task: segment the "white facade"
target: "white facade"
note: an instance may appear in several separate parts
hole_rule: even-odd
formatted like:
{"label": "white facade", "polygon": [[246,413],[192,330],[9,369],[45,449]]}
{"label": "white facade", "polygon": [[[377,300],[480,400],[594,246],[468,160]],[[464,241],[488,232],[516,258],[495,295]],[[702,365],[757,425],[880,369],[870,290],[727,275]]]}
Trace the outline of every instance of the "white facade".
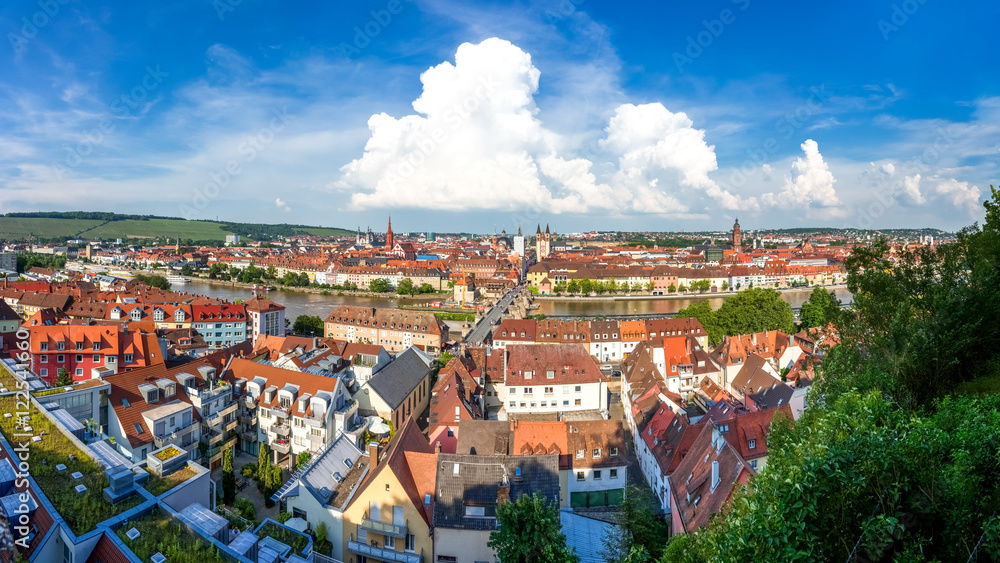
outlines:
{"label": "white facade", "polygon": [[533,383],[525,385],[505,386],[497,386],[497,392],[500,396],[503,407],[507,414],[516,414],[594,410],[607,410],[608,391],[606,381],[561,385],[550,383],[543,377],[539,379],[537,384]]}

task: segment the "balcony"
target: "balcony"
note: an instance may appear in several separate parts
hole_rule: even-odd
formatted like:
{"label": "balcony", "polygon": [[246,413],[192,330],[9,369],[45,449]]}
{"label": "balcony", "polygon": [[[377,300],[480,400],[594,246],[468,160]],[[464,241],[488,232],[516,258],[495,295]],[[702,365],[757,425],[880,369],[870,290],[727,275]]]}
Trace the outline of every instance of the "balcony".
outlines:
{"label": "balcony", "polygon": [[258,433],[254,428],[249,430],[244,430],[239,433],[240,438],[247,442],[253,442],[257,441],[258,437]]}
{"label": "balcony", "polygon": [[229,413],[235,412],[239,405],[234,402],[220,409],[205,419],[207,425],[211,427],[217,426]]}
{"label": "balcony", "polygon": [[390,536],[395,538],[404,539],[408,532],[408,527],[406,524],[402,525],[398,525],[368,518],[368,514],[366,512],[359,527],[384,536]]}
{"label": "balcony", "polygon": [[219,445],[218,447],[212,448],[208,451],[206,455],[209,459],[209,465],[219,460],[225,451],[235,445],[236,438],[234,436]]}
{"label": "balcony", "polygon": [[234,418],[234,419],[229,422],[223,424],[222,429],[224,431],[230,431],[235,429],[238,424],[238,420]]}
{"label": "balcony", "polygon": [[275,418],[288,418],[290,412],[289,408],[279,406],[271,408],[272,416]]}
{"label": "balcony", "polygon": [[290,427],[286,424],[275,424],[270,427],[270,432],[274,433],[275,435],[284,437],[288,437],[290,432]]}
{"label": "balcony", "polygon": [[203,436],[203,441],[210,447],[211,447],[221,442],[226,435],[226,433],[219,431],[210,433],[206,436]]}
{"label": "balcony", "polygon": [[[422,559],[422,550],[420,554],[398,551],[391,549],[380,548],[375,545],[371,545],[362,543],[349,539],[348,544],[348,550],[357,555],[373,558],[381,561],[407,563],[421,563]],[[378,544],[379,542],[373,540],[371,544]]]}
{"label": "balcony", "polygon": [[200,399],[203,405],[216,399],[226,394],[232,394],[232,387],[228,385],[221,385],[206,389],[187,389],[186,391],[191,395]]}
{"label": "balcony", "polygon": [[198,428],[199,422],[193,422],[185,426],[177,429],[169,434],[162,436],[154,437],[154,447],[158,449],[168,445],[176,445],[184,447],[194,442],[194,437],[189,437],[186,443],[180,443],[184,435],[190,433],[193,435]]}
{"label": "balcony", "polygon": [[257,405],[255,399],[249,394],[242,397],[242,402],[244,406],[250,409],[255,409]]}
{"label": "balcony", "polygon": [[338,427],[343,428],[347,428],[350,426],[349,422],[352,421],[358,409],[358,402],[353,400],[351,401],[335,411],[334,416]]}
{"label": "balcony", "polygon": [[275,441],[269,444],[271,450],[275,451],[282,454],[288,454],[290,450],[291,443],[288,441],[281,442]]}

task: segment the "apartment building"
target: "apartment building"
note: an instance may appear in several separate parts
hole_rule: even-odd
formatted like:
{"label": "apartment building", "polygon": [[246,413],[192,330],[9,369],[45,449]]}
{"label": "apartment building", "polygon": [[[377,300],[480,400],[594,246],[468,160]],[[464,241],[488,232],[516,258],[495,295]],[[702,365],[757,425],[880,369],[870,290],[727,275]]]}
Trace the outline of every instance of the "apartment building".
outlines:
{"label": "apartment building", "polygon": [[497,352],[507,354],[503,377],[504,387],[500,389],[504,412],[509,417],[516,417],[521,414],[550,413],[593,410],[604,411],[608,405],[607,377],[601,373],[600,366],[583,345],[576,344],[554,345],[537,344],[533,345],[513,345]]}
{"label": "apartment building", "polygon": [[359,342],[379,345],[391,352],[399,352],[411,346],[415,346],[429,353],[438,353],[449,339],[449,327],[431,312],[351,306],[344,305],[337,308],[325,319],[326,337],[351,342]]}

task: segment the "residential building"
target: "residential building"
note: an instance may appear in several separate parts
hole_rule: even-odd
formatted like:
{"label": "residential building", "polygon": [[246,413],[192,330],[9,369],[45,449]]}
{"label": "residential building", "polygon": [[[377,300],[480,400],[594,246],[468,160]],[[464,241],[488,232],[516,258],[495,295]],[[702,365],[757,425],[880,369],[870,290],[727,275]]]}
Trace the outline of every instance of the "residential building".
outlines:
{"label": "residential building", "polygon": [[391,352],[399,352],[411,346],[415,346],[429,353],[438,353],[449,339],[449,327],[431,312],[350,306],[344,305],[335,309],[325,320],[326,337],[351,342],[359,342],[379,345]]}
{"label": "residential building", "polygon": [[432,528],[436,492],[437,456],[412,418],[408,418],[390,443],[384,455],[380,457],[375,444],[369,445],[369,462],[368,475],[343,512],[343,552],[345,560],[368,561],[392,561],[404,563],[431,563],[434,554]]}
{"label": "residential building", "polygon": [[56,380],[59,368],[64,368],[77,381],[91,378],[94,368],[104,368],[116,372],[163,364],[165,360],[165,342],[161,345],[155,334],[130,330],[114,325],[40,325],[30,327],[30,347],[32,371],[51,384]]}
{"label": "residential building", "polygon": [[364,383],[352,397],[358,402],[359,412],[364,415],[376,415],[390,422],[398,429],[409,416],[420,417],[427,407],[430,399],[430,378],[434,361],[430,357],[415,347],[410,347],[398,355],[386,366]]}
{"label": "residential building", "polygon": [[461,563],[491,562],[497,560],[496,552],[487,546],[491,533],[498,528],[496,508],[504,502],[515,502],[523,495],[539,494],[551,502],[558,502],[560,494],[559,468],[558,455],[509,456],[499,455],[464,455],[443,453],[437,455],[436,484],[437,497],[433,503],[434,510],[433,525],[434,561]]}
{"label": "residential building", "polygon": [[192,320],[191,327],[200,333],[208,345],[216,349],[227,348],[241,343],[248,340],[247,314],[244,305],[228,304],[219,305],[192,305]]}
{"label": "residential building", "polygon": [[266,443],[274,456],[273,462],[293,469],[298,455],[303,452],[316,453],[331,443],[341,434],[347,434],[357,442],[365,428],[357,416],[358,407],[341,379],[286,369],[235,357],[226,368],[225,380],[233,385],[238,404],[238,413],[244,423],[239,429],[239,450],[253,454],[257,454],[261,443]]}
{"label": "residential building", "polygon": [[428,435],[430,443],[439,445],[443,453],[456,453],[460,423],[467,420],[480,420],[484,418],[484,405],[483,388],[469,370],[474,365],[470,359],[463,357],[455,357],[439,372],[438,379],[431,392],[428,426]]}
{"label": "residential building", "polygon": [[249,321],[249,335],[254,344],[261,335],[284,337],[285,333],[285,307],[265,298],[255,296],[244,303]]}
{"label": "residential building", "polygon": [[512,345],[496,352],[506,354],[506,364],[503,376],[504,387],[498,390],[507,417],[516,417],[521,414],[556,413],[571,411],[606,411],[608,404],[607,377],[601,373],[600,366],[583,345],[551,345],[538,344],[534,345]]}

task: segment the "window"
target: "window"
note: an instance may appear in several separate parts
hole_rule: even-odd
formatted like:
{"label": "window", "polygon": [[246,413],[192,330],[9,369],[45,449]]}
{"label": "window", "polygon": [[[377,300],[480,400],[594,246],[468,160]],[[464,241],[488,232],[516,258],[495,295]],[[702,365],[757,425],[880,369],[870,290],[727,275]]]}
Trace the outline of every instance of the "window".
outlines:
{"label": "window", "polygon": [[122,398],[122,404],[124,408],[128,408],[130,407],[130,403],[129,402],[126,398]]}
{"label": "window", "polygon": [[424,497],[424,503],[425,505],[429,505],[431,501],[431,495],[430,493],[426,493]]}
{"label": "window", "polygon": [[544,393],[548,395],[553,393],[553,387],[545,387],[544,389]]}
{"label": "window", "polygon": [[616,469],[610,469],[609,471],[610,475],[610,479],[617,479],[618,477],[618,470]]}
{"label": "window", "polygon": [[77,354],[76,357],[76,362],[78,363],[82,363],[83,361],[83,355],[81,354]]}
{"label": "window", "polygon": [[574,405],[577,406],[581,406],[581,399],[575,399]]}
{"label": "window", "polygon": [[728,424],[722,424],[724,425],[719,425],[719,431],[720,433],[724,433],[728,432],[729,429]]}
{"label": "window", "polygon": [[593,479],[596,480],[601,480],[602,478],[602,471],[600,470],[594,470],[593,473]]}
{"label": "window", "polygon": [[82,376],[83,374],[83,368],[76,368],[75,373],[76,376]]}
{"label": "window", "polygon": [[123,361],[127,363],[129,363],[133,362],[133,354],[124,354],[123,357]]}
{"label": "window", "polygon": [[529,387],[525,387],[524,390],[524,394],[527,395],[532,395],[533,393],[533,388]]}
{"label": "window", "polygon": [[569,401],[567,400],[563,400],[562,403],[563,406],[567,406],[569,405]]}
{"label": "window", "polygon": [[749,439],[748,445],[749,449],[754,449],[755,447],[755,440],[751,439],[750,441]]}
{"label": "window", "polygon": [[617,457],[618,455],[618,448],[616,447],[611,447],[610,450],[610,456],[613,457]]}
{"label": "window", "polygon": [[579,471],[576,473],[577,479],[577,481],[584,481],[585,479],[585,475],[583,471]]}
{"label": "window", "polygon": [[582,390],[582,386],[577,385],[576,387],[575,385],[575,392],[581,392]]}
{"label": "window", "polygon": [[93,362],[97,364],[101,363],[101,356],[98,354],[94,354],[93,357]]}
{"label": "window", "polygon": [[57,356],[57,363],[64,363],[65,361],[65,355],[61,354],[60,354],[58,355]]}
{"label": "window", "polygon": [[593,458],[600,458],[602,450],[600,448],[597,448],[593,449]]}
{"label": "window", "polygon": [[65,350],[65,342],[61,341],[59,342],[57,342],[57,350]]}
{"label": "window", "polygon": [[77,342],[75,343],[76,347],[77,352],[78,351],[82,351],[84,348],[84,342]]}
{"label": "window", "polygon": [[395,548],[395,538],[391,536],[384,536],[384,546],[386,549],[390,549],[394,550]]}
{"label": "window", "polygon": [[407,534],[405,539],[405,543],[404,550],[410,552],[415,552],[415,536],[412,534]]}
{"label": "window", "polygon": [[48,375],[47,371],[48,372],[47,368],[41,368],[40,371],[39,375],[43,377],[47,376]]}
{"label": "window", "polygon": [[41,355],[40,360],[41,363],[48,363],[48,356],[46,355]]}
{"label": "window", "polygon": [[48,343],[46,342],[41,342],[40,345],[40,350],[43,351],[47,351],[48,349]]}
{"label": "window", "polygon": [[756,472],[757,468],[757,460],[751,460],[750,463],[751,466]]}
{"label": "window", "polygon": [[584,455],[584,450],[577,450],[576,453],[576,458],[579,459],[583,459]]}
{"label": "window", "polygon": [[144,433],[144,431],[142,427],[139,423],[135,423],[134,426],[137,434],[141,434],[140,435]]}

